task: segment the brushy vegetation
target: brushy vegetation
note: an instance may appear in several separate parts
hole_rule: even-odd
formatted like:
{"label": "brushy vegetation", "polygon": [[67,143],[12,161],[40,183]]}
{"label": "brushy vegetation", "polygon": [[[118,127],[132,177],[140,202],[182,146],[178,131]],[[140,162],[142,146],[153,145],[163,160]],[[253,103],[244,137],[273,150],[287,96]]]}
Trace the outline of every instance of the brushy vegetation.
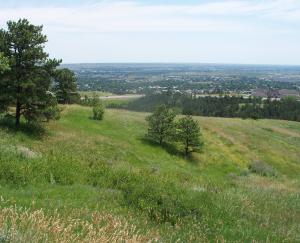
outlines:
{"label": "brushy vegetation", "polygon": [[277,176],[277,174],[273,167],[261,161],[253,161],[249,166],[249,170],[253,173],[255,173],[264,176]]}
{"label": "brushy vegetation", "polygon": [[93,119],[96,120],[102,120],[104,116],[105,110],[104,105],[101,103],[96,103],[98,104],[94,105],[93,110]]}
{"label": "brushy vegetation", "polygon": [[[36,242],[88,242],[107,241],[116,242],[122,240],[141,242],[150,241],[195,241],[199,242],[224,241],[248,241],[295,242],[299,239],[300,225],[299,189],[300,125],[296,122],[265,120],[254,121],[250,120],[199,117],[195,118],[201,124],[205,145],[201,152],[193,153],[190,160],[144,140],[144,135],[147,131],[146,114],[119,110],[107,110],[105,119],[100,123],[89,118],[93,108],[77,106],[64,106],[60,120],[48,123],[44,131],[35,137],[25,129],[13,131],[8,122],[1,124],[0,135],[0,189],[1,193],[0,208],[0,218],[1,238],[8,239],[13,242],[27,241]],[[246,176],[239,176],[248,169],[250,161],[262,161],[273,168],[277,176],[262,176],[258,173],[251,173]]]}

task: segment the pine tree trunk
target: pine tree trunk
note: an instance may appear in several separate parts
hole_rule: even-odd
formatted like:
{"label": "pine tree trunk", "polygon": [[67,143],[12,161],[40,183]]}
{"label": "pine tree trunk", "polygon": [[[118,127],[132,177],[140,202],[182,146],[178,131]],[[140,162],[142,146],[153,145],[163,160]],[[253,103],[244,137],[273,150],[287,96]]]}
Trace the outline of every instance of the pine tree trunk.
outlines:
{"label": "pine tree trunk", "polygon": [[19,127],[20,123],[21,109],[21,105],[19,101],[18,100],[16,106],[16,110],[15,125],[17,127]]}
{"label": "pine tree trunk", "polygon": [[185,148],[185,157],[189,156],[188,155],[189,145],[188,139],[186,139]]}
{"label": "pine tree trunk", "polygon": [[163,139],[161,136],[160,139],[159,144],[162,145]]}

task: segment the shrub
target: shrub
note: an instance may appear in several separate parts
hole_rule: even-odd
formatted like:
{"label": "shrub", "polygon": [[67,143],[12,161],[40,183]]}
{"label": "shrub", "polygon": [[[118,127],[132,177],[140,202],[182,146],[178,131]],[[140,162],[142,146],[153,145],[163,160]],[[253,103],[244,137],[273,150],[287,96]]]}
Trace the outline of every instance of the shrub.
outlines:
{"label": "shrub", "polygon": [[105,110],[104,107],[102,103],[100,103],[96,104],[93,108],[93,119],[98,120],[102,120],[104,115]]}
{"label": "shrub", "polygon": [[173,225],[186,218],[199,220],[201,215],[201,208],[202,204],[201,201],[205,198],[203,193],[197,193],[185,190],[171,183],[159,183],[153,178],[140,176],[137,181],[124,185],[123,189],[124,197],[124,201],[127,205],[146,213],[150,219],[160,223],[170,222]]}
{"label": "shrub", "polygon": [[249,168],[250,172],[258,174],[262,176],[277,176],[277,173],[273,167],[261,161],[253,161],[249,166]]}
{"label": "shrub", "polygon": [[245,169],[240,172],[240,176],[248,176],[249,174],[249,170],[247,169]]}

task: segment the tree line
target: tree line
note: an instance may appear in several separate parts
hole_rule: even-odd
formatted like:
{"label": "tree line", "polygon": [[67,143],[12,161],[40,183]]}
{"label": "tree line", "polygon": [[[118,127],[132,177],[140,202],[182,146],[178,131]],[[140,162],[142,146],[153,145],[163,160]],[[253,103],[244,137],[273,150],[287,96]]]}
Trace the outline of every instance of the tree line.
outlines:
{"label": "tree line", "polygon": [[28,122],[39,122],[57,118],[59,117],[59,112],[58,103],[66,104],[75,102],[79,97],[77,90],[76,78],[74,73],[67,69],[60,69],[59,66],[62,60],[49,58],[49,54],[45,52],[45,43],[47,43],[47,36],[42,33],[44,26],[35,26],[25,19],[20,19],[19,21],[7,21],[7,29],[0,29],[0,113],[7,113],[10,107],[15,107],[15,124],[18,128],[22,116]]}
{"label": "tree line", "polygon": [[280,100],[271,100],[269,99],[265,100],[258,98],[248,98],[224,96],[214,97],[210,96],[202,97],[191,96],[180,94],[174,94],[166,92],[168,93],[150,95],[140,98],[118,108],[124,108],[132,110],[152,112],[157,105],[164,104],[171,108],[177,112],[186,115],[208,116],[217,117],[234,117],[258,119],[268,118],[271,119],[279,119],[295,121],[300,121],[300,101],[293,97],[287,97]]}

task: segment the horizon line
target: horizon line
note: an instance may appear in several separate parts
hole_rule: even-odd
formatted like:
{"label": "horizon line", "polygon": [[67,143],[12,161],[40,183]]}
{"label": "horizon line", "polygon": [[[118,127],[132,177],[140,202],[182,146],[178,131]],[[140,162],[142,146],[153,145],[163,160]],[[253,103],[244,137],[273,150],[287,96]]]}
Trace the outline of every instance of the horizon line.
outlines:
{"label": "horizon line", "polygon": [[66,62],[64,63],[63,61],[62,65],[70,65],[89,64],[171,64],[176,65],[176,64],[195,65],[232,65],[251,66],[285,66],[296,67],[300,67],[300,64],[278,64],[260,63],[256,64],[252,63],[233,63],[227,62],[229,63],[217,62],[171,62],[132,62],[128,61],[130,62]]}

